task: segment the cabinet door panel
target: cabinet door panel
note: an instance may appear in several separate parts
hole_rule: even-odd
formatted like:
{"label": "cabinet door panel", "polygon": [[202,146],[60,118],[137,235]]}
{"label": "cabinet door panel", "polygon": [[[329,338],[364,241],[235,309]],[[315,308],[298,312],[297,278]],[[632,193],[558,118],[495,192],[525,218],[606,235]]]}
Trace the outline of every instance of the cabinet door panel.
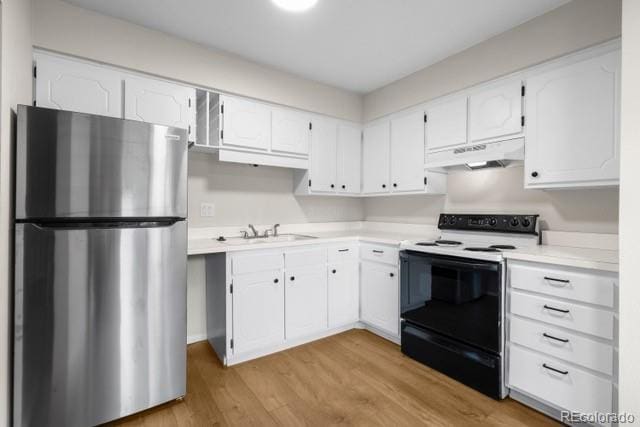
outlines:
{"label": "cabinet door panel", "polygon": [[337,327],[358,321],[359,315],[359,267],[357,262],[352,263],[338,264],[328,266],[328,317],[329,327]]}
{"label": "cabinet door panel", "polygon": [[363,134],[363,153],[362,157],[363,179],[362,187],[365,194],[382,193],[389,193],[389,178],[390,130],[390,126],[389,122],[384,122],[365,128]]}
{"label": "cabinet door panel", "polygon": [[361,181],[361,128],[354,126],[338,125],[337,164],[337,181],[336,183],[339,193],[352,194],[356,194],[360,193]]}
{"label": "cabinet door panel", "polygon": [[223,104],[224,111],[223,116],[223,131],[222,146],[228,146],[268,151],[271,145],[271,109],[269,106],[252,101],[238,98],[228,97],[221,97]]}
{"label": "cabinet door panel", "polygon": [[309,127],[310,123],[310,117],[306,114],[298,112],[279,109],[272,110],[272,138],[271,149],[274,151],[299,155],[308,155],[309,151],[310,131]]}
{"label": "cabinet door panel", "polygon": [[311,140],[310,177],[312,182],[311,188],[313,192],[336,192],[337,169],[336,165],[337,153],[337,122],[329,119],[314,119]]}
{"label": "cabinet door panel", "polygon": [[35,87],[36,106],[99,115],[122,118],[122,75],[117,71],[84,63],[41,54],[34,55],[37,67],[37,75]]}
{"label": "cabinet door panel", "polygon": [[470,131],[470,138],[472,142],[478,142],[489,139],[507,137],[521,133],[522,129],[521,119],[522,113],[522,83],[519,79],[494,87],[488,88],[471,96],[469,101]]}
{"label": "cabinet door panel", "polygon": [[459,145],[464,145],[467,141],[467,97],[462,97],[433,105],[427,108],[426,144],[428,150],[437,150]]}
{"label": "cabinet door panel", "polygon": [[158,80],[126,76],[125,81],[125,118],[128,119],[163,125],[188,129],[189,133],[189,140],[195,140],[195,89]]}
{"label": "cabinet door panel", "polygon": [[398,192],[417,191],[424,190],[425,185],[424,180],[424,157],[425,153],[424,136],[424,114],[421,110],[391,121],[391,192]]}
{"label": "cabinet door panel", "polygon": [[605,55],[553,70],[527,80],[526,109],[527,113],[526,136],[525,179],[527,185],[540,186],[546,184],[579,184],[588,185],[592,182],[603,181],[614,183],[619,179],[619,115],[620,51],[615,51]]}
{"label": "cabinet door panel", "polygon": [[285,299],[286,339],[292,339],[312,334],[327,328],[327,284],[326,265],[288,269],[285,274]]}
{"label": "cabinet door panel", "polygon": [[399,290],[397,274],[397,268],[368,262],[362,262],[361,281],[361,314],[362,320],[378,328],[395,336],[398,336],[399,320]]}
{"label": "cabinet door panel", "polygon": [[233,283],[234,287],[233,298],[233,325],[234,353],[239,354],[284,342],[284,286],[282,274],[282,269],[263,272],[246,274],[234,276]]}

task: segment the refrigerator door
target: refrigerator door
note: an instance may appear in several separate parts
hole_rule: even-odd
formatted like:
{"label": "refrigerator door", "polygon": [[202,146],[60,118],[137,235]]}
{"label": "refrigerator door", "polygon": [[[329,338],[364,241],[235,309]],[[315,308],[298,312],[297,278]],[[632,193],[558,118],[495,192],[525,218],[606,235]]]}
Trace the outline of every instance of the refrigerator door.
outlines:
{"label": "refrigerator door", "polygon": [[187,213],[187,135],[185,130],[134,121],[21,105],[18,109],[16,160],[16,219],[21,220],[45,220],[53,218],[89,219],[164,217],[185,218]]}
{"label": "refrigerator door", "polygon": [[16,225],[15,257],[14,366],[14,426],[87,426],[100,424],[185,395],[186,391],[186,221],[179,222],[145,228],[135,224],[122,228],[103,228],[105,224],[83,229],[70,225],[63,228],[48,228],[26,223]]}

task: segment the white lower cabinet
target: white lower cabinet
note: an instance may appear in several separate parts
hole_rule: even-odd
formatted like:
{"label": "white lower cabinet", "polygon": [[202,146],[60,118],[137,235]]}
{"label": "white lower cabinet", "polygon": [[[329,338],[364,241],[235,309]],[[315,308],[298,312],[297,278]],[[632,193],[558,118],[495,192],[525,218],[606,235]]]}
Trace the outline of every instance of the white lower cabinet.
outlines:
{"label": "white lower cabinet", "polygon": [[331,264],[328,267],[328,323],[330,328],[357,322],[359,318],[359,266],[357,260],[354,262]]}
{"label": "white lower cabinet", "polygon": [[557,411],[567,411],[585,414],[615,412],[617,374],[616,343],[617,277],[614,273],[520,261],[508,260],[508,284],[509,305],[508,338],[509,358],[508,385],[512,390],[526,395]]}
{"label": "white lower cabinet", "polygon": [[399,302],[398,269],[396,265],[383,264],[366,261],[361,262],[361,320],[382,331],[395,336],[399,335]]}
{"label": "white lower cabinet", "polygon": [[233,348],[235,353],[243,353],[281,343],[284,339],[285,326],[284,317],[284,287],[282,270],[271,270],[259,272],[243,274],[233,277]]}
{"label": "white lower cabinet", "polygon": [[319,332],[327,328],[327,277],[326,266],[322,265],[300,267],[289,269],[285,272],[285,338],[288,340]]}

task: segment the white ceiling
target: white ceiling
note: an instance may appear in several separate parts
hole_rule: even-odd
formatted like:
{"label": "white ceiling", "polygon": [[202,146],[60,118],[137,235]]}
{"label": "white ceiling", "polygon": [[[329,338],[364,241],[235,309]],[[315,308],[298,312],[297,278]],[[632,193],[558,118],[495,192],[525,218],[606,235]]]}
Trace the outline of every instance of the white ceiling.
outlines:
{"label": "white ceiling", "polygon": [[566,3],[569,0],[319,0],[314,9],[301,13],[291,13],[279,9],[269,0],[65,0],[71,3],[186,39],[313,80],[361,93],[366,93],[392,82]]}

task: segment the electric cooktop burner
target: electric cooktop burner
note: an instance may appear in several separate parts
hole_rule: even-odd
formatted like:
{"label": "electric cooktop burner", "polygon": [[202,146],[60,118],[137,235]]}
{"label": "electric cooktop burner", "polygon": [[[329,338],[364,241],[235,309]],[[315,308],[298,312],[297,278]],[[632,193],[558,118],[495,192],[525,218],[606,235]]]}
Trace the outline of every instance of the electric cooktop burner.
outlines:
{"label": "electric cooktop burner", "polygon": [[437,244],[433,242],[419,242],[415,244],[418,246],[437,246]]}
{"label": "electric cooktop burner", "polygon": [[493,249],[508,250],[512,250],[517,248],[516,247],[512,245],[492,245],[488,247],[490,248]]}
{"label": "electric cooktop burner", "polygon": [[478,252],[500,252],[500,250],[496,248],[492,247],[470,247],[463,249],[467,251]]}
{"label": "electric cooktop burner", "polygon": [[462,244],[462,242],[450,240],[437,240],[434,242],[438,245],[453,246],[457,246]]}

